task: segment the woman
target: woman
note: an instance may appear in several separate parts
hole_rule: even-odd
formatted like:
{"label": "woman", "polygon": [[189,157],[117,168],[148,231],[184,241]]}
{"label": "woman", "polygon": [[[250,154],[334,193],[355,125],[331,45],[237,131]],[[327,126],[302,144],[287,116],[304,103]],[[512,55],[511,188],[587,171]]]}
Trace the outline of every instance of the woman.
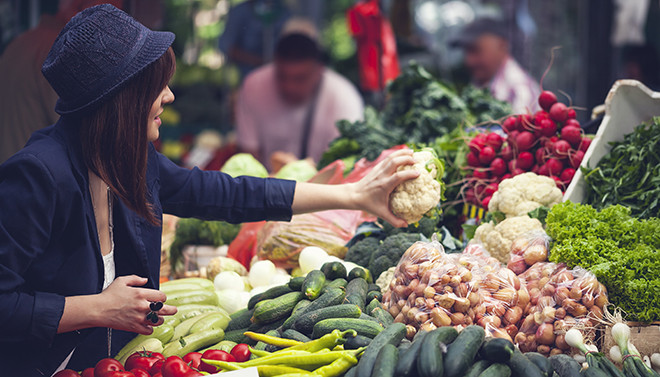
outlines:
{"label": "woman", "polygon": [[366,210],[400,227],[406,224],[388,211],[388,196],[399,183],[418,176],[414,171],[396,172],[398,166],[414,163],[409,152],[399,152],[375,168],[368,176],[356,184],[331,186],[244,177],[235,179],[221,173],[181,169],[154,150],[151,142],[158,138],[162,108],[175,99],[167,84],[176,66],[170,46],[174,38],[172,33],[151,31],[111,5],[101,5],[84,11],[72,19],[57,38],[41,70],[60,97],[55,109],[62,116],[57,124],[35,133],[25,148],[0,167],[0,369],[3,376],[49,376],[65,366],[79,370],[117,352],[135,333],[148,334],[177,308],[164,305],[153,322],[151,302],[165,302],[166,296],[158,290],[160,257],[161,217],[163,212],[185,217],[242,222],[262,220],[289,220],[293,214],[337,208]]}

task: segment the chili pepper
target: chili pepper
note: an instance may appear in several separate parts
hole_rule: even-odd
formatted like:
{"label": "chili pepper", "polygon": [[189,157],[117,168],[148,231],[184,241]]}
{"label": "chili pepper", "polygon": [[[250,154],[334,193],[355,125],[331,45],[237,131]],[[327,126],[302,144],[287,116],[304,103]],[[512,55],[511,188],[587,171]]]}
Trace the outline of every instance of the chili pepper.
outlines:
{"label": "chili pepper", "polygon": [[[287,354],[273,355],[255,359],[242,363],[235,363],[232,367],[241,367],[245,368],[249,367],[265,365],[284,365],[309,370],[313,370],[331,363],[347,354],[356,355],[363,351],[363,349],[351,351],[332,351],[316,353],[300,354]],[[211,360],[203,360],[208,364],[217,366],[224,369],[226,365],[219,361]]]}
{"label": "chili pepper", "polygon": [[357,332],[354,330],[347,330],[343,332],[338,330],[334,330],[330,333],[325,335],[318,339],[308,342],[300,344],[295,346],[289,347],[290,350],[305,350],[313,353],[319,351],[323,349],[332,349],[338,345],[343,344],[346,340],[346,336],[350,336],[353,337],[357,336]]}
{"label": "chili pepper", "polygon": [[263,350],[258,350],[251,347],[247,348],[249,349],[250,353],[258,358],[272,355],[273,353]]}
{"label": "chili pepper", "polygon": [[242,365],[240,363],[223,361],[219,360],[210,360],[202,358],[201,361],[207,364],[215,366],[221,369],[222,370],[229,371],[233,371],[243,369]]}
{"label": "chili pepper", "polygon": [[285,374],[290,374],[294,373],[296,374],[311,375],[312,373],[302,369],[281,365],[266,365],[262,366],[258,366],[257,369],[260,377],[266,377],[279,376]]}
{"label": "chili pepper", "polygon": [[351,354],[344,354],[343,356],[337,359],[330,364],[319,368],[314,371],[314,375],[317,375],[321,377],[334,377],[343,375],[347,371],[358,363],[356,356]]}
{"label": "chili pepper", "polygon": [[243,334],[251,339],[256,341],[260,341],[267,344],[272,345],[283,348],[285,348],[305,344],[301,342],[294,340],[281,338],[258,333],[248,331]]}

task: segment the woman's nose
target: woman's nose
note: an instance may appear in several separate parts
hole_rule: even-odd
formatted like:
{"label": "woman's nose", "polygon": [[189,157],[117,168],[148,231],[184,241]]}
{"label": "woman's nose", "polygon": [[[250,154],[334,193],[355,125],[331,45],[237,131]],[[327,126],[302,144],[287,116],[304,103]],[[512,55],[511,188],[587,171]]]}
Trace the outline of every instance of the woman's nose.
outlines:
{"label": "woman's nose", "polygon": [[165,96],[163,98],[163,102],[164,104],[168,104],[174,102],[175,98],[175,97],[169,86],[167,86],[165,90],[166,90]]}

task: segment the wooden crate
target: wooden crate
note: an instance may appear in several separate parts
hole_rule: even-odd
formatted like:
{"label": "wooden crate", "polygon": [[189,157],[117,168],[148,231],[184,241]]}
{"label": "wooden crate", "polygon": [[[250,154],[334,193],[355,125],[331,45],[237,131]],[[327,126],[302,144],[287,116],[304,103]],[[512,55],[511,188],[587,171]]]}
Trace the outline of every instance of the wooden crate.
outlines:
{"label": "wooden crate", "polygon": [[[649,356],[654,353],[660,353],[660,322],[655,322],[651,324],[647,325],[629,322],[628,324],[631,329],[631,341],[643,356]],[[616,345],[611,334],[611,327],[609,326],[605,328],[602,343],[601,351],[609,356],[609,351],[612,346]]]}

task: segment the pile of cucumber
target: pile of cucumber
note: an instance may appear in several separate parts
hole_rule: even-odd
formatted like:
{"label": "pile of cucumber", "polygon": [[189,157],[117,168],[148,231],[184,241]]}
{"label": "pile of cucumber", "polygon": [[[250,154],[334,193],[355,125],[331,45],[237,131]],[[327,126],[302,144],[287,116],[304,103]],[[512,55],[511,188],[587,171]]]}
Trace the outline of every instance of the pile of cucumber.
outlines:
{"label": "pile of cucumber", "polygon": [[351,329],[357,332],[358,336],[350,339],[344,348],[355,349],[368,345],[386,327],[393,323],[393,317],[381,307],[382,295],[378,286],[374,284],[368,270],[358,267],[348,272],[341,262],[330,262],[323,265],[320,270],[313,270],[304,277],[293,278],[287,284],[274,287],[260,294],[253,296],[247,307],[231,315],[231,320],[226,329],[225,339],[241,343],[256,344],[242,334],[247,331],[257,332],[305,342],[316,339],[337,329],[343,331]]}
{"label": "pile of cucumber", "polygon": [[412,342],[405,339],[406,331],[405,325],[395,322],[374,338],[357,365],[346,373],[346,377],[525,377],[578,377],[586,375],[580,372],[581,367],[571,356],[559,355],[547,358],[540,354],[532,352],[522,354],[509,340],[498,338],[485,338],[485,332],[482,327],[475,325],[468,326],[459,333],[454,327],[442,327],[429,332],[419,331]]}

